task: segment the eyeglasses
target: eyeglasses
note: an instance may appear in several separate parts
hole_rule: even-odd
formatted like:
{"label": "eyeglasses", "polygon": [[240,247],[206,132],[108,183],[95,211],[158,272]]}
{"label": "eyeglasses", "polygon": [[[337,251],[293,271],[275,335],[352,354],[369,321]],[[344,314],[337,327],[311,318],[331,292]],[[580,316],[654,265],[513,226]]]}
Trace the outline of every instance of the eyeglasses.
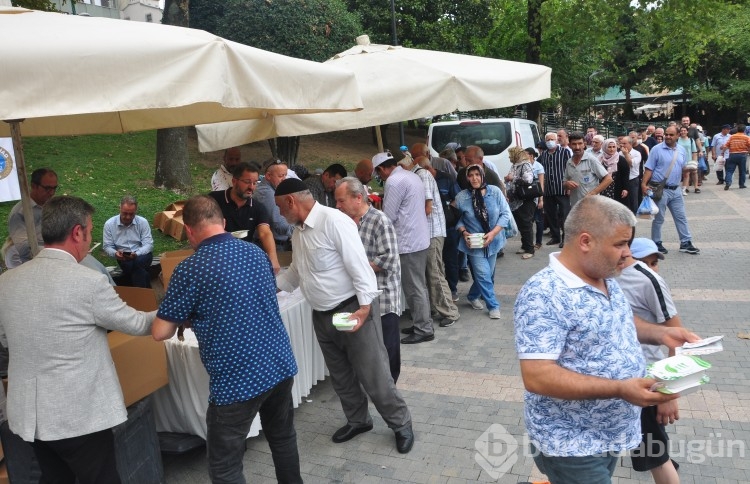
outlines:
{"label": "eyeglasses", "polygon": [[52,192],[57,190],[59,186],[59,185],[52,186],[40,185],[39,185],[40,187],[49,192]]}
{"label": "eyeglasses", "polygon": [[242,183],[249,185],[257,185],[258,183],[258,181],[256,180],[244,179],[236,179]]}

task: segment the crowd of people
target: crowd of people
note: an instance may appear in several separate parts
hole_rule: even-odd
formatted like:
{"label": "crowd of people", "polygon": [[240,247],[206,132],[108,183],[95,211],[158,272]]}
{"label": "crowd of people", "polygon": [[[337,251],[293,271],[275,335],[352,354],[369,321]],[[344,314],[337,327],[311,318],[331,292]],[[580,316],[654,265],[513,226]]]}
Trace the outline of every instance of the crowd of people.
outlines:
{"label": "crowd of people", "polygon": [[[680,239],[680,251],[696,255],[683,202],[690,186],[698,193],[708,171],[706,156],[710,148],[718,180],[730,189],[735,171],[744,189],[750,143],[744,125],[726,126],[711,140],[683,118],[681,123],[604,140],[593,127],[585,132],[550,131],[538,147],[510,147],[511,170],[505,175],[485,159],[481,147],[450,144],[436,158],[424,143],[416,143],[399,160],[386,150],[358,163],[351,177],[340,163],[329,166],[318,176],[274,158],[261,165],[242,161],[239,148],[228,149],[211,183],[212,192],[188,200],[182,212],[188,240],[196,252],[177,266],[158,312],[140,313],[118,303],[105,267],[89,262],[100,273],[75,267],[89,259],[93,207],[77,197],[55,196],[58,175],[48,168],[35,171],[31,178],[32,211],[42,252],[32,260],[20,203],[11,213],[5,256],[14,269],[0,277],[0,288],[13,303],[0,306],[0,339],[10,350],[12,381],[55,379],[50,388],[87,388],[98,375],[83,369],[102,362],[108,328],[167,340],[183,325],[193,328],[210,381],[207,442],[209,473],[213,482],[242,482],[243,443],[255,414],[259,414],[280,482],[301,482],[291,391],[297,368],[278,308],[276,292],[300,289],[313,309],[313,327],[347,422],[330,437],[339,444],[373,428],[369,399],[394,433],[397,452],[409,453],[415,441],[410,410],[396,386],[401,370],[401,345],[433,342],[436,326],[450,328],[460,321],[458,281],[471,282],[465,306],[499,320],[501,307],[495,291],[495,272],[509,236],[520,235],[519,257],[529,261],[542,248],[544,228],[549,228],[547,244],[563,250],[550,256],[550,264],[526,282],[515,302],[516,345],[527,393],[525,415],[538,466],[554,482],[604,482],[612,473],[616,452],[637,447],[644,433],[666,439],[662,426],[679,417],[674,397],[648,390],[653,381],[644,379],[644,352],[651,360],[662,355],[638,344],[675,346],[698,338],[682,327],[664,281],[653,271],[667,252],[660,237],[666,208],[671,211]],[[44,474],[117,482],[110,429],[125,418],[117,385],[97,390],[97,406],[109,409],[101,418],[91,419],[87,408],[67,408],[59,392],[35,393],[36,407],[24,406],[29,388],[12,386],[7,404],[11,429],[33,445]],[[153,245],[148,222],[137,214],[138,200],[127,195],[103,229],[103,251],[117,261],[129,285],[149,287]],[[72,371],[51,374],[39,361],[60,356],[60,347],[22,351],[34,343],[24,325],[68,346],[63,349],[85,375]],[[644,196],[661,184],[663,189],[649,239],[633,239],[637,208]],[[677,469],[665,457],[651,458],[646,450],[637,470],[651,470],[658,482],[672,482]],[[44,293],[46,311],[27,315],[22,290]],[[91,426],[62,426],[54,416],[66,414],[71,422],[81,421],[83,411]],[[350,331],[339,331],[331,322],[342,314],[354,324]],[[292,251],[291,265],[282,272],[278,254]],[[411,326],[398,328],[404,304],[408,305]],[[66,324],[43,327],[49,318],[63,315]],[[368,188],[373,179],[384,187],[382,198]],[[75,344],[83,334],[92,341],[85,352]],[[61,286],[49,273],[72,280]],[[92,293],[107,304],[89,304]],[[248,231],[241,241],[227,233]],[[87,449],[86,459],[73,448]]]}

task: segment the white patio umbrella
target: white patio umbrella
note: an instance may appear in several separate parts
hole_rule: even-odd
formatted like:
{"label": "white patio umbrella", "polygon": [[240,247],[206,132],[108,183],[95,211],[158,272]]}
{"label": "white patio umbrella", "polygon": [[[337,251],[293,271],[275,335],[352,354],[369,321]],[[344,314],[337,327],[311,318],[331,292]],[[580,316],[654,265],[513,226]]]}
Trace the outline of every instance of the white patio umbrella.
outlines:
{"label": "white patio umbrella", "polygon": [[297,113],[330,112],[361,109],[362,105],[354,75],[344,69],[280,55],[232,42],[200,30],[140,22],[67,15],[0,6],[0,27],[4,40],[0,45],[0,121],[0,137],[13,135],[27,226],[31,227],[29,240],[35,242],[21,140],[21,127],[25,136],[78,135],[100,133],[118,133]]}
{"label": "white patio umbrella", "polygon": [[212,151],[279,136],[295,136],[367,127],[453,112],[497,108],[521,104],[550,97],[551,69],[545,66],[489,58],[394,46],[370,44],[368,36],[359,36],[357,45],[337,55],[324,63],[347,68],[356,74],[365,109],[356,113],[315,114],[308,116],[267,117],[261,120],[224,123],[207,126],[197,126],[200,151]]}

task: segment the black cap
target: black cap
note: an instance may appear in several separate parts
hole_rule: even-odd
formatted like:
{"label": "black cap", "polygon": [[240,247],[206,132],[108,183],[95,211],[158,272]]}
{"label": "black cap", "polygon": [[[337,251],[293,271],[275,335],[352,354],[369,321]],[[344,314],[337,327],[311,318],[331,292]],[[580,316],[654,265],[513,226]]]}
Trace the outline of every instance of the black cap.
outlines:
{"label": "black cap", "polygon": [[724,124],[721,129],[732,129],[732,125],[728,124]]}
{"label": "black cap", "polygon": [[275,196],[280,196],[292,194],[304,191],[309,190],[308,186],[302,181],[298,179],[294,178],[289,178],[282,181],[277,187],[275,191]]}

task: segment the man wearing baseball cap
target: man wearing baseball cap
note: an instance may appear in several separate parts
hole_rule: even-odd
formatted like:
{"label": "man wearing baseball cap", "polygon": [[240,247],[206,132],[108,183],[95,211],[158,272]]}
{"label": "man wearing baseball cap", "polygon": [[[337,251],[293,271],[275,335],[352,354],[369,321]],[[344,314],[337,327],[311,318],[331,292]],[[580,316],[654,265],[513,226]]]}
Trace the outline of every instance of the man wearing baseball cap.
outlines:
{"label": "man wearing baseball cap", "polygon": [[[664,258],[653,241],[647,238],[634,238],[630,246],[631,256],[626,259],[625,266],[617,280],[630,305],[634,315],[651,323],[669,326],[681,327],[682,323],[675,306],[668,285],[658,273],[658,262]],[[642,408],[641,416],[642,441],[639,447],[631,451],[631,457],[634,470],[643,472],[650,471],[655,482],[678,482],[677,469],[679,465],[670,459],[669,452],[668,438],[665,427],[679,419],[679,410],[677,399],[665,403]],[[641,344],[647,365],[665,358],[660,346],[655,345]],[[669,349],[670,356],[674,356],[674,349]]]}
{"label": "man wearing baseball cap", "polygon": [[434,340],[434,330],[430,310],[426,281],[426,272],[428,252],[430,245],[430,233],[425,207],[425,191],[423,183],[418,175],[399,166],[390,152],[382,152],[375,155],[372,160],[374,175],[386,181],[384,191],[383,211],[393,224],[396,230],[401,267],[402,287],[413,318],[413,327],[405,329],[409,334],[400,341],[404,344],[415,344]]}

